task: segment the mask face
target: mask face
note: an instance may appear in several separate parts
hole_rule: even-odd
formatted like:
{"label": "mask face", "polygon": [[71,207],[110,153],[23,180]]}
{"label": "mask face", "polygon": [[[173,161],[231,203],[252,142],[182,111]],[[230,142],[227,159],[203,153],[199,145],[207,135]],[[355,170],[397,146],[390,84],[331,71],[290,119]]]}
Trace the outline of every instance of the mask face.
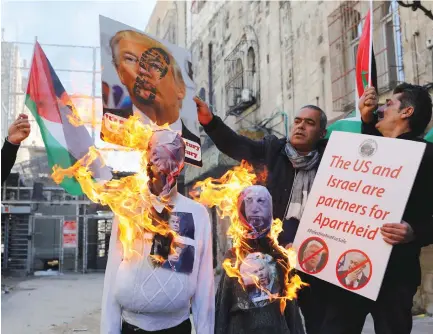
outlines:
{"label": "mask face", "polygon": [[154,182],[158,182],[162,183],[163,190],[160,195],[167,195],[176,183],[177,178],[184,166],[185,150],[185,145],[182,139],[178,133],[168,130],[157,130],[153,135],[150,141],[147,156],[148,161],[147,170],[151,190]]}
{"label": "mask face", "polygon": [[250,186],[243,190],[239,197],[238,204],[239,216],[242,222],[249,230],[247,237],[251,239],[255,239],[266,235],[269,230],[272,223],[272,202],[271,197],[267,189],[262,186]]}

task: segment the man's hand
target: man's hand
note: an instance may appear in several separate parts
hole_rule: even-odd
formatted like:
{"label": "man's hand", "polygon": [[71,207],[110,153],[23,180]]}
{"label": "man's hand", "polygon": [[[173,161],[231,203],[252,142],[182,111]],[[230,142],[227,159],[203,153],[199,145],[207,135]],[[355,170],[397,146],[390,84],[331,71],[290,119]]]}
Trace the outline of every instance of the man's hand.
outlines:
{"label": "man's hand", "polygon": [[392,245],[407,243],[415,239],[413,229],[407,222],[403,221],[400,223],[388,223],[384,224],[381,228],[381,232],[384,241]]}
{"label": "man's hand", "polygon": [[354,281],[357,280],[359,274],[359,270],[355,270],[357,271],[353,271],[349,273],[346,277],[346,284],[349,285],[353,284]]}
{"label": "man's hand", "polygon": [[365,123],[371,123],[373,120],[373,112],[377,109],[378,105],[378,100],[375,88],[373,87],[369,87],[365,89],[363,94],[360,99],[358,105],[362,119]]}
{"label": "man's hand", "polygon": [[294,243],[290,243],[286,245],[285,248],[285,249],[289,249],[292,248],[293,244]]}
{"label": "man's hand", "polygon": [[196,102],[197,108],[198,119],[200,123],[200,124],[205,125],[209,124],[213,118],[213,114],[212,113],[205,102],[203,101],[198,97],[194,97],[194,101]]}
{"label": "man's hand", "polygon": [[18,145],[25,139],[29,136],[30,132],[30,124],[28,120],[28,116],[25,114],[20,114],[17,120],[15,120],[9,128],[8,132],[8,136],[7,140],[11,143],[17,145]]}

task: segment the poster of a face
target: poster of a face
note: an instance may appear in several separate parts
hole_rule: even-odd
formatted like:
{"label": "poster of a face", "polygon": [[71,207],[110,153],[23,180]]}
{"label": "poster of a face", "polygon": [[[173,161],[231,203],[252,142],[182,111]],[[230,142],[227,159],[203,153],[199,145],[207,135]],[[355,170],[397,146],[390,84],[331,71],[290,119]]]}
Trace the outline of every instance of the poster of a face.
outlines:
{"label": "poster of a face", "polygon": [[[274,294],[278,294],[280,289],[276,265],[276,263],[270,255],[257,252],[247,255],[240,267],[240,272],[243,283],[251,301],[256,306],[263,306],[270,303],[270,297],[266,292],[262,290],[263,288]],[[258,288],[254,281],[257,281],[257,283],[262,289]]]}
{"label": "poster of a face", "polygon": [[181,273],[190,274],[193,270],[195,255],[195,249],[193,245],[188,245],[181,242],[174,242],[173,247],[174,251],[169,254],[167,259],[163,262],[161,267],[164,269],[167,269]]}
{"label": "poster of a face", "polygon": [[172,212],[172,213],[169,219],[169,224],[170,228],[181,236],[189,238],[194,240],[195,236],[195,229],[193,217],[192,213],[184,212]]}
{"label": "poster of a face", "polygon": [[241,193],[238,200],[238,208],[241,221],[247,226],[250,231],[247,236],[247,237],[252,239],[261,237],[269,231],[272,223],[272,199],[268,190],[262,186],[254,185],[256,186],[250,186],[244,189]]}
{"label": "poster of a face", "polygon": [[101,139],[105,140],[103,135],[116,130],[110,126],[110,122],[123,123],[129,116],[137,115],[143,123],[150,124],[156,128],[165,124],[169,124],[170,128],[181,133],[186,145],[185,162],[198,166],[202,166],[201,151],[196,106],[193,100],[195,87],[191,77],[191,57],[188,51],[165,41],[156,38],[124,24],[105,17],[100,16],[101,51],[103,116],[101,134]]}

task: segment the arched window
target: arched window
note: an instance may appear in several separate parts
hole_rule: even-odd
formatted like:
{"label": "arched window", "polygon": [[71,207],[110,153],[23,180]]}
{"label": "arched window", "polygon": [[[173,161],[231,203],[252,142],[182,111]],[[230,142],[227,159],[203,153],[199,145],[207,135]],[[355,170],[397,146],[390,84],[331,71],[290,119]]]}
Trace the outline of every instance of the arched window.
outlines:
{"label": "arched window", "polygon": [[243,68],[242,61],[239,57],[236,62],[236,72],[234,73],[239,74],[243,72]]}
{"label": "arched window", "polygon": [[250,47],[247,54],[247,60],[248,70],[251,71],[253,72],[251,73],[255,73],[256,69],[255,57],[255,53],[253,47]]}

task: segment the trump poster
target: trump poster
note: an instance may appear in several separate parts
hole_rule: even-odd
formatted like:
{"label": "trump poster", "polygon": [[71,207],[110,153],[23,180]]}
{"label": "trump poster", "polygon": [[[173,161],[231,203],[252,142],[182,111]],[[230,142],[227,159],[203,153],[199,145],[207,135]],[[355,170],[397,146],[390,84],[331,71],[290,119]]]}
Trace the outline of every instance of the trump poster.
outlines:
{"label": "trump poster", "polygon": [[138,116],[142,122],[156,127],[168,124],[171,129],[180,133],[185,141],[186,148],[185,161],[190,164],[202,167],[201,148],[196,106],[193,100],[195,93],[195,87],[192,78],[190,53],[186,50],[126,25],[100,15],[101,64],[102,70],[101,76],[102,84],[103,116],[101,130],[101,139],[108,142],[107,133],[115,131],[118,127],[109,125],[114,123],[120,125],[129,117],[133,115]]}
{"label": "trump poster", "polygon": [[[297,250],[297,268],[306,273],[373,300],[377,299],[392,248],[393,247],[384,241],[379,228],[385,223],[400,223],[402,218],[425,147],[424,143],[343,132],[333,132],[331,136],[317,172],[293,245]],[[405,154],[395,154],[395,152],[405,152]]]}

